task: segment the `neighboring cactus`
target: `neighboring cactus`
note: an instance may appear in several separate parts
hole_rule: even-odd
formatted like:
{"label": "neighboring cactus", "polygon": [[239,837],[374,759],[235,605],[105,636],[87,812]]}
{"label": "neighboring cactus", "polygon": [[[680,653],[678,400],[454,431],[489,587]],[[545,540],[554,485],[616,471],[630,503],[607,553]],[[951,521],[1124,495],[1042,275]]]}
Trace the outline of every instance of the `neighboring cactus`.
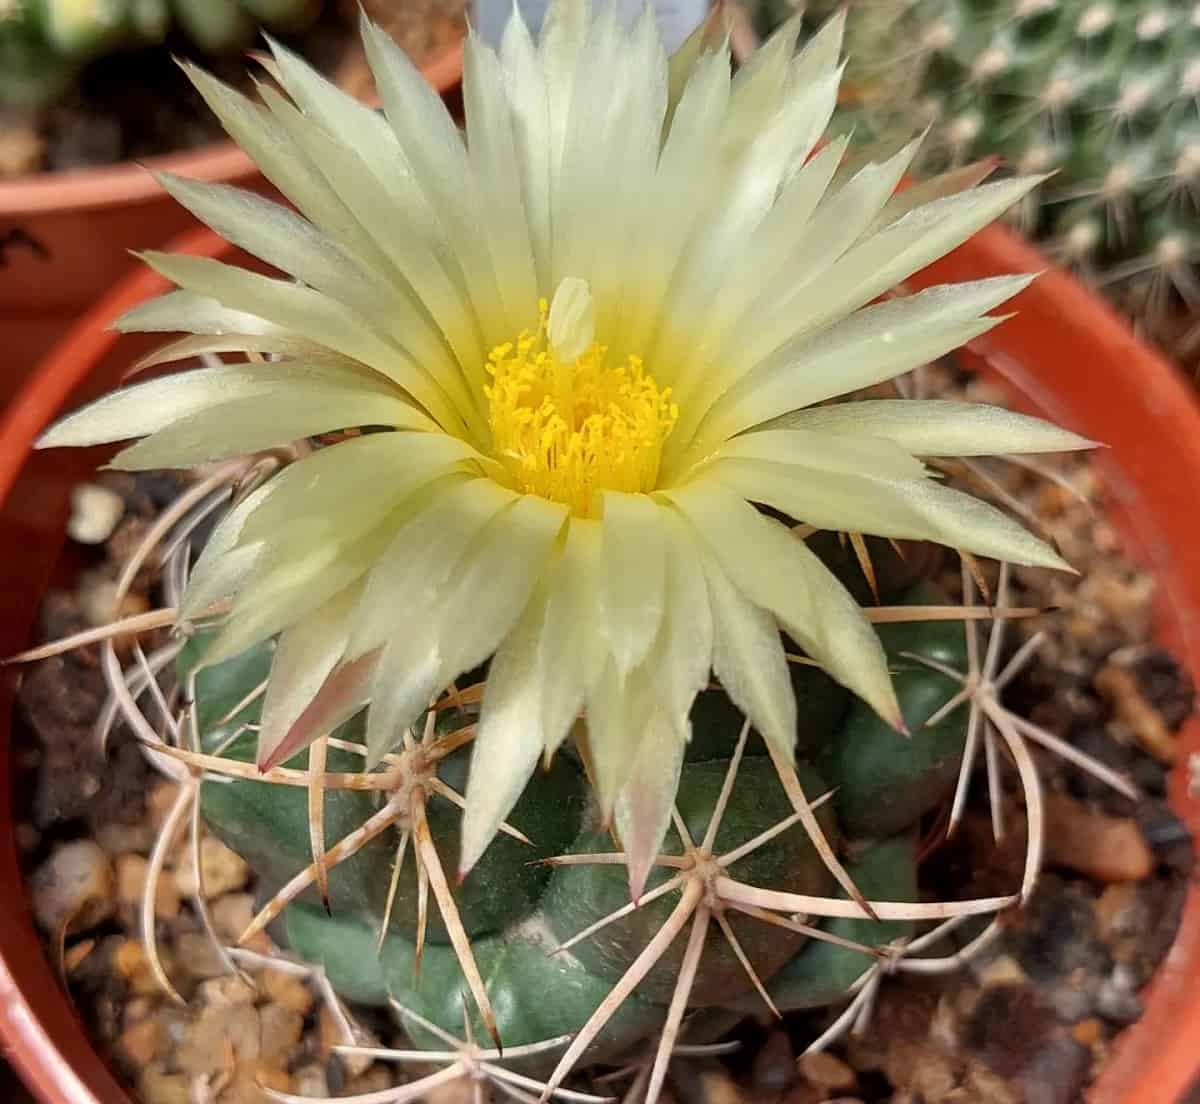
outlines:
{"label": "neighboring cactus", "polygon": [[[857,139],[899,141],[923,126],[931,127],[917,169],[926,173],[996,155],[1007,169],[1022,173],[1054,173],[1015,209],[1021,227],[1039,239],[1050,254],[1104,288],[1134,295],[1126,300],[1153,320],[1162,315],[1172,293],[1200,310],[1200,4],[1186,0],[850,0],[847,27],[850,62],[843,93],[843,128],[854,127]],[[758,22],[765,30],[794,10],[788,0],[771,0],[757,7]],[[804,19],[815,31],[830,3],[809,4]]]}
{"label": "neighboring cactus", "polygon": [[161,42],[174,24],[204,52],[216,53],[248,46],[258,25],[281,31],[294,30],[311,21],[319,7],[319,0],[0,0],[0,105],[35,106],[61,94],[87,61],[114,50]]}

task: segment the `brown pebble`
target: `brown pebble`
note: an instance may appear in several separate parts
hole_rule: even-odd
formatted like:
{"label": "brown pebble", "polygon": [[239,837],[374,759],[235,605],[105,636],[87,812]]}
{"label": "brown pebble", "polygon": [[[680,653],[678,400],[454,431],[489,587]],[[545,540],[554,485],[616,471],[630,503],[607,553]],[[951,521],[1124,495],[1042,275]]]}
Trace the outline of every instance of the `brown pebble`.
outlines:
{"label": "brown pebble", "polygon": [[161,827],[178,796],[178,784],[170,781],[161,781],[151,788],[147,801],[147,811],[151,821],[156,828]]}
{"label": "brown pebble", "polygon": [[[118,857],[115,864],[117,899],[121,905],[140,910],[145,889],[149,863],[143,856],[136,854],[125,854]],[[155,913],[159,918],[172,919],[178,916],[180,908],[180,895],[173,873],[168,870],[162,870],[158,878],[155,890]]]}
{"label": "brown pebble", "polygon": [[734,1080],[723,1068],[704,1070],[698,1078],[703,1104],[742,1104],[743,1096]]}
{"label": "brown pebble", "polygon": [[118,1041],[118,1047],[122,1055],[130,1062],[139,1067],[145,1066],[162,1052],[164,1042],[162,1028],[159,1021],[153,1017],[148,1017],[124,1030]]}
{"label": "brown pebble", "polygon": [[[320,1064],[309,1064],[297,1068],[292,1075],[292,1085],[291,1092],[295,1095],[306,1098],[326,1098],[330,1096],[330,1090],[325,1069]],[[434,1094],[430,1093],[426,1095],[427,1104],[434,1104]]]}
{"label": "brown pebble", "polygon": [[852,1090],[857,1085],[857,1078],[854,1070],[846,1063],[832,1054],[825,1052],[813,1052],[801,1056],[797,1062],[798,1069],[803,1077],[810,1083],[827,1090],[841,1092]]}
{"label": "brown pebble", "polygon": [[1094,1017],[1090,1017],[1079,1022],[1071,1027],[1071,1033],[1077,1042],[1086,1047],[1090,1048],[1096,1045],[1103,1037],[1103,1026],[1100,1020]]}
{"label": "brown pebble", "polygon": [[381,1064],[374,1064],[364,1073],[347,1082],[341,1094],[348,1096],[355,1096],[386,1091],[393,1086],[393,1080],[391,1074],[387,1068]]}
{"label": "brown pebble", "polygon": [[1116,818],[1093,812],[1080,803],[1063,794],[1047,794],[1046,799],[1046,860],[1049,864],[1062,866],[1105,883],[1136,881],[1146,878],[1155,868],[1154,858],[1135,821],[1128,818]]}
{"label": "brown pebble", "polygon": [[33,874],[30,884],[33,910],[39,924],[50,934],[65,929],[69,933],[87,931],[110,917],[115,907],[113,870],[107,856],[99,846],[90,840],[78,840],[58,846]]}
{"label": "brown pebble", "polygon": [[1144,751],[1169,766],[1175,762],[1178,754],[1178,741],[1170,732],[1157,709],[1146,700],[1134,674],[1126,668],[1110,663],[1093,678],[1096,689],[1109,703],[1117,720],[1128,728]]}
{"label": "brown pebble", "polygon": [[203,982],[198,989],[201,1004],[215,1006],[252,1005],[256,1003],[259,994],[255,988],[237,975],[225,975]]}
{"label": "brown pebble", "polygon": [[304,1021],[302,1016],[277,1004],[269,1004],[259,1009],[260,1029],[260,1060],[269,1065],[281,1067],[288,1065],[295,1053],[303,1033]]}
{"label": "brown pebble", "polygon": [[[214,837],[208,836],[202,840],[200,851],[202,883],[205,898],[210,900],[241,889],[249,879],[249,870],[243,859]],[[194,867],[191,850],[187,848],[180,852],[175,874],[180,893],[192,897],[197,891]]]}
{"label": "brown pebble", "polygon": [[95,948],[96,944],[94,939],[85,939],[65,948],[63,956],[63,969],[68,974],[73,973],[91,954]]}
{"label": "brown pebble", "polygon": [[1133,883],[1118,883],[1107,886],[1093,906],[1097,924],[1097,933],[1104,941],[1111,941],[1120,936],[1136,932],[1142,911],[1138,897],[1138,888]]}
{"label": "brown pebble", "polygon": [[266,996],[273,1002],[292,1012],[305,1016],[311,1009],[315,1000],[313,993],[306,982],[302,979],[279,970],[266,969],[262,972],[260,983]]}
{"label": "brown pebble", "polygon": [[190,1080],[185,1074],[175,1073],[167,1074],[162,1061],[155,1061],[144,1067],[138,1080],[138,1096],[142,1104],[193,1104],[195,1098],[191,1092]]}
{"label": "brown pebble", "polygon": [[177,938],[175,945],[176,955],[180,968],[193,977],[199,979],[210,979],[226,974],[226,966],[218,950],[206,933],[200,932],[184,932]]}
{"label": "brown pebble", "polygon": [[[345,1044],[347,1041],[338,1023],[326,1004],[322,1002],[318,1016],[318,1038],[321,1056],[328,1059],[334,1047]],[[373,1059],[361,1054],[340,1054],[338,1059],[349,1078],[357,1078],[371,1067]],[[355,1041],[361,1045],[373,1045],[373,1040],[364,1038]]]}
{"label": "brown pebble", "polygon": [[[113,959],[114,968],[119,975],[124,978],[132,991],[137,994],[146,995],[156,995],[162,993],[140,940],[131,938],[124,940],[116,950]],[[170,974],[172,957],[168,949],[159,945],[159,957],[164,969]]]}
{"label": "brown pebble", "polygon": [[182,1042],[176,1052],[176,1061],[183,1071],[197,1075],[208,1075],[223,1068],[228,1068],[231,1060],[238,1066],[246,1065],[253,1066],[259,1059],[259,1017],[255,1008],[245,1005],[213,1006],[204,1009],[190,1025]]}
{"label": "brown pebble", "polygon": [[213,925],[220,936],[231,942],[236,942],[250,924],[255,914],[253,895],[246,893],[233,893],[222,896],[211,904],[210,909]]}

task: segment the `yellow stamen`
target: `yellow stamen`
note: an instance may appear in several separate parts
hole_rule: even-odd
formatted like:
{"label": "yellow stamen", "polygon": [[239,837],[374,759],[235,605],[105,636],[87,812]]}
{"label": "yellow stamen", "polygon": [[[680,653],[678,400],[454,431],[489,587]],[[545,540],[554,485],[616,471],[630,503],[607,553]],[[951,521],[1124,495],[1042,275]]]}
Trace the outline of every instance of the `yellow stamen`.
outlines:
{"label": "yellow stamen", "polygon": [[590,303],[580,297],[589,295],[581,280],[563,280],[553,308],[544,299],[539,302],[539,327],[491,350],[487,370],[493,381],[485,387],[495,455],[509,468],[519,489],[565,504],[578,516],[596,516],[598,491],[648,492],[655,487],[663,444],[678,419],[678,407],[670,400],[670,388],[661,390],[635,354],[620,363],[609,364],[607,347],[592,340]]}

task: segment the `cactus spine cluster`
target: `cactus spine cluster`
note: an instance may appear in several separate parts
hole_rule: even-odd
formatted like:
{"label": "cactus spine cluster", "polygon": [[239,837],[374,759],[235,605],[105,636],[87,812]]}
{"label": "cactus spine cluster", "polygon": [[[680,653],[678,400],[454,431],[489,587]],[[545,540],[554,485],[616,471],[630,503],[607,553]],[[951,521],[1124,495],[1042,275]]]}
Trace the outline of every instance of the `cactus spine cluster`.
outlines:
{"label": "cactus spine cluster", "polygon": [[215,53],[247,46],[258,26],[284,31],[299,28],[312,18],[319,5],[317,0],[0,0],[0,105],[35,106],[59,96],[87,61],[114,50],[162,42],[174,27],[204,52]]}

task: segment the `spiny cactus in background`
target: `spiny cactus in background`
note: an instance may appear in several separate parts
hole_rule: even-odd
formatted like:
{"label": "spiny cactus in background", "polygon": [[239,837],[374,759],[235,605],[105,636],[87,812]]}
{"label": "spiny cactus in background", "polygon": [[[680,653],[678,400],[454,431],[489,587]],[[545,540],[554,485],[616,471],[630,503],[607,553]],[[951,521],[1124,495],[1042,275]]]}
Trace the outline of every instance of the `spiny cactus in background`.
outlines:
{"label": "spiny cactus in background", "polygon": [[0,0],[0,105],[32,106],[52,100],[67,88],[85,62],[110,51],[162,42],[174,26],[208,54],[246,47],[259,26],[280,31],[296,30],[309,22],[319,9],[320,0]]}
{"label": "spiny cactus in background", "polygon": [[[1166,313],[1173,296],[1200,312],[1200,4],[1190,0],[850,0],[847,27],[849,66],[843,92],[842,127],[867,140],[904,140],[915,128],[931,127],[917,169],[928,173],[998,155],[1004,168],[1021,173],[1054,173],[1013,210],[1021,228],[1039,239],[1048,252],[1155,323]],[[790,0],[765,0],[755,11],[763,31],[797,11]],[[803,13],[807,27],[814,31],[832,4],[818,0]]]}

